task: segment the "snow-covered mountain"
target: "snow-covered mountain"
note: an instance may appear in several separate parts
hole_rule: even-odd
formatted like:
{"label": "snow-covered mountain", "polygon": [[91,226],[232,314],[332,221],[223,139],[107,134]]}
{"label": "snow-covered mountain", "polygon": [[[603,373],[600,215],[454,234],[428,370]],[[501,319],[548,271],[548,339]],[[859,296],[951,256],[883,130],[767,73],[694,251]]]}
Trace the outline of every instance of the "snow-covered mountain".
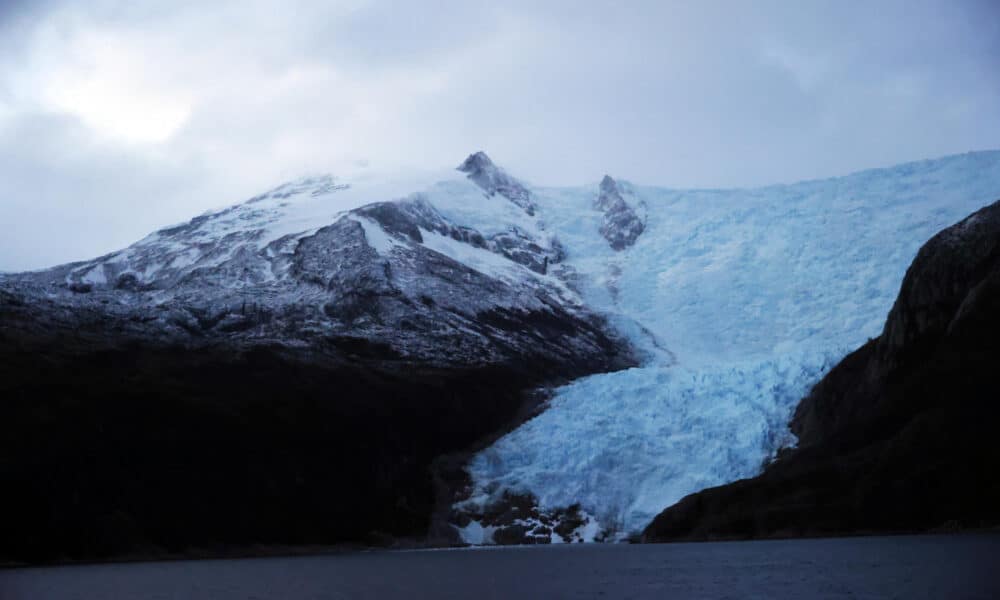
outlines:
{"label": "snow-covered mountain", "polygon": [[[782,446],[796,443],[786,427],[796,402],[848,351],[878,333],[912,256],[923,242],[941,228],[1000,196],[1000,152],[980,152],[868,171],[834,179],[743,190],[676,190],[636,185],[606,176],[598,183],[574,188],[539,188],[520,181],[477,152],[446,177],[421,181],[392,182],[316,177],[292,182],[230,208],[161,230],[120,252],[39,272],[0,276],[0,312],[8,329],[95,324],[109,335],[165,340],[176,344],[217,343],[306,349],[325,359],[452,367],[487,366],[540,371],[533,383],[584,376],[554,390],[543,411],[474,455],[468,463],[469,480],[457,492],[449,522],[471,543],[616,539],[641,530],[662,508],[697,490],[752,475]],[[343,213],[330,200],[347,196],[372,203]]]}
{"label": "snow-covered mountain", "polygon": [[[435,504],[435,459],[461,452],[522,418],[533,389],[638,364],[632,345],[574,291],[563,249],[538,211],[534,192],[479,153],[443,179],[411,186],[367,178],[314,177],[287,184],[240,204],[156,232],[120,252],[43,271],[0,276],[0,476],[14,492],[0,500],[0,559],[70,555],[88,558],[152,547],[166,549],[233,544],[385,543],[386,539],[427,537]],[[458,538],[453,531],[432,534],[442,544]],[[365,206],[342,213],[345,197]]]}
{"label": "snow-covered mountain", "polygon": [[[397,184],[342,181],[329,175],[290,182],[235,206],[196,217],[187,223],[162,229],[126,249],[92,260],[0,279],[2,286],[71,309],[100,307],[102,313],[120,318],[132,331],[181,340],[194,336],[227,337],[258,343],[309,344],[318,339],[349,339],[356,350],[363,344],[395,359],[461,365],[502,364],[532,356],[553,364],[594,360],[601,363],[617,353],[601,318],[584,306],[562,272],[563,249],[534,210],[534,194],[479,152],[468,159],[450,178],[403,194]],[[343,213],[334,210],[345,194],[379,201]]]}

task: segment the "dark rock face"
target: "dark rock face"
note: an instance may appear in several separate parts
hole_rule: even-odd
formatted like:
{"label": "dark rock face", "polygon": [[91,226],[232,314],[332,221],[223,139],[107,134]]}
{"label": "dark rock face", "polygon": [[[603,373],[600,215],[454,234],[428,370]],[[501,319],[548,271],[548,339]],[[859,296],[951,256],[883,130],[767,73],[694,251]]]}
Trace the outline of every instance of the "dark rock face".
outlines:
{"label": "dark rock face", "polygon": [[791,426],[800,439],[800,447],[782,457],[758,477],[692,494],[659,515],[643,534],[646,541],[803,535],[875,531],[908,531],[947,527],[976,527],[1000,523],[1000,451],[994,431],[1000,411],[996,389],[996,366],[1000,353],[1000,201],[977,212],[926,242],[909,269],[881,336],[856,350],[831,371],[799,405]]}
{"label": "dark rock face", "polygon": [[888,316],[882,335],[847,358],[837,369],[837,375],[825,378],[799,406],[791,426],[803,446],[819,443],[834,436],[846,424],[857,418],[867,420],[887,388],[900,384],[924,367],[943,344],[950,344],[956,339],[967,339],[978,347],[980,343],[975,332],[968,331],[969,320],[976,321],[989,312],[992,287],[1000,274],[1000,206],[995,204],[981,210],[936,235],[921,248],[906,274],[898,297]]}
{"label": "dark rock face", "polygon": [[[260,241],[287,196],[335,192],[339,183],[323,180],[283,187],[244,204],[158,232],[126,251],[45,271],[0,277],[0,481],[0,560],[45,561],[248,547],[257,544],[330,544],[426,536],[435,504],[431,467],[436,458],[459,452],[516,418],[530,388],[635,364],[630,348],[562,287],[539,275],[561,250],[517,232],[486,238],[476,230],[451,223],[420,197],[359,208],[316,230]],[[421,244],[431,234],[447,236],[471,252],[495,253],[513,260],[500,278]],[[514,185],[494,171],[489,177],[498,193],[519,197]]]}
{"label": "dark rock face", "polygon": [[620,251],[632,246],[645,229],[645,222],[625,200],[618,183],[606,174],[600,184],[598,197],[594,201],[595,208],[604,212],[604,216],[600,232],[614,250]]}

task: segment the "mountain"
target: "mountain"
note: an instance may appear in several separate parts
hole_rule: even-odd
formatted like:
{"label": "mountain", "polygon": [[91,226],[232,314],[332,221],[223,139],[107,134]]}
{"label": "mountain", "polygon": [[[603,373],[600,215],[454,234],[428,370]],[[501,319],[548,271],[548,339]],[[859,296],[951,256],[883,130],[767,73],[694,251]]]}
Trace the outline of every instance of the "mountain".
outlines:
{"label": "mountain", "polygon": [[[257,345],[275,342],[285,344],[349,346],[348,354],[447,366],[498,365],[531,357],[539,365],[557,365],[561,374],[566,362],[605,362],[605,355],[616,351],[601,329],[601,319],[584,308],[580,299],[555,273],[564,252],[533,215],[531,193],[479,153],[460,168],[469,171],[469,181],[455,181],[393,201],[374,203],[338,216],[323,210],[324,204],[352,187],[331,177],[306,179],[282,186],[239,205],[158,231],[124,250],[94,260],[4,278],[4,289],[33,298],[44,298],[62,311],[47,310],[45,319],[61,318],[76,326],[81,313],[97,313],[125,333],[165,340],[222,339]],[[498,225],[482,230],[452,222],[430,200],[446,208],[450,202],[475,204],[482,216],[498,215]]]}
{"label": "mountain", "polygon": [[[517,417],[533,388],[637,364],[629,343],[583,303],[560,274],[563,250],[532,211],[533,194],[480,153],[462,165],[459,175],[420,192],[335,215],[327,206],[337,194],[367,193],[332,177],[298,180],[235,206],[159,231],[124,250],[97,259],[0,279],[0,393],[3,399],[0,471],[10,493],[4,495],[0,554],[9,558],[90,557],[140,551],[160,552],[231,545],[357,542],[426,535],[434,501],[431,460],[463,449]],[[476,212],[475,227],[448,217],[465,209]]]}
{"label": "mountain", "polygon": [[833,368],[798,406],[790,426],[799,439],[799,447],[780,458],[760,476],[699,492],[662,512],[646,529],[643,538],[648,541],[729,537],[757,537],[986,526],[1000,524],[1000,488],[994,475],[1000,467],[1000,450],[993,436],[1000,409],[997,403],[995,368],[1000,346],[1000,200],[935,235],[921,248],[909,269],[880,336],[861,346]]}
{"label": "mountain", "polygon": [[[0,275],[0,472],[11,491],[0,503],[0,556],[24,560],[247,548],[252,546],[388,542],[414,538],[441,544],[619,540],[644,529],[661,509],[698,490],[755,475],[780,449],[796,444],[787,426],[800,399],[852,348],[877,335],[913,254],[929,235],[1000,195],[1000,152],[980,152],[868,171],[840,178],[744,190],[676,190],[637,185],[607,176],[592,185],[563,188],[532,187],[477,152],[448,174],[420,179],[312,177],[289,183],[234,206],[156,232],[118,253],[37,272]],[[345,200],[361,208],[340,212]]]}

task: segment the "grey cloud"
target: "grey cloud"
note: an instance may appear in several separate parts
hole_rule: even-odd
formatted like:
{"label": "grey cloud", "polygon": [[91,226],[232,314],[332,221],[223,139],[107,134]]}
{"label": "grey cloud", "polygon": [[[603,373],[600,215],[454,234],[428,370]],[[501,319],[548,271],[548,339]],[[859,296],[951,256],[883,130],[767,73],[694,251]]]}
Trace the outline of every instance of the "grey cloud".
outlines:
{"label": "grey cloud", "polygon": [[72,118],[49,114],[34,114],[21,117],[15,126],[3,130],[0,139],[0,246],[1,266],[9,270],[43,267],[70,260],[90,258],[125,246],[163,224],[183,220],[204,209],[184,201],[186,192],[206,186],[208,176],[193,165],[171,164],[93,143],[87,130]]}
{"label": "grey cloud", "polygon": [[[461,2],[232,2],[130,3],[102,0],[92,3],[18,3],[0,14],[0,26],[18,19],[17,35],[0,36],[0,223],[0,269],[35,267],[92,255],[127,244],[153,228],[247,196],[282,179],[369,159],[375,167],[439,168],[456,164],[470,151],[483,148],[514,173],[539,184],[586,183],[608,173],[630,180],[674,186],[744,186],[837,175],[858,169],[1000,145],[1000,11],[994,1],[890,1],[864,5],[838,2]],[[41,87],[61,91],[64,78],[90,66],[71,43],[77,34],[117,44],[90,75],[111,74],[111,93],[139,98],[178,97],[187,115],[166,140],[117,142],[68,115],[54,116]],[[53,221],[76,234],[45,249],[38,245]],[[61,66],[69,72],[45,79]]]}

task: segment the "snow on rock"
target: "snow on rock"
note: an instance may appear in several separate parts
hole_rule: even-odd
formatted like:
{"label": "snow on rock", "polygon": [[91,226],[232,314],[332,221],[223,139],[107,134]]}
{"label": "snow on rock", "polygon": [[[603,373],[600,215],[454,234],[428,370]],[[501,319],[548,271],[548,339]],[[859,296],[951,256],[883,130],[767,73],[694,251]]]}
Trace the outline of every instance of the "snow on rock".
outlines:
{"label": "snow on rock", "polygon": [[107,283],[103,267],[99,265],[88,269],[86,273],[82,278],[82,281],[94,285],[99,285]]}
{"label": "snow on rock", "polygon": [[546,511],[540,510],[533,496],[503,491],[497,502],[486,502],[477,489],[478,495],[461,503],[457,515],[461,521],[456,526],[460,539],[466,543],[475,545],[496,544],[554,544],[602,541],[603,529],[595,518],[577,505]]}
{"label": "snow on rock", "polygon": [[467,244],[436,232],[423,229],[421,231],[424,246],[482,273],[498,279],[509,279],[513,276],[518,277],[524,277],[521,273],[523,267],[500,254],[494,253],[482,248]]}
{"label": "snow on rock", "polygon": [[457,169],[468,174],[468,178],[482,188],[490,195],[499,194],[524,210],[529,216],[533,216],[537,208],[530,192],[526,186],[506,173],[503,169],[497,167],[485,153],[480,151],[470,155]]}
{"label": "snow on rock", "polygon": [[[496,190],[490,193],[455,170],[433,183],[413,180],[313,177],[290,182],[244,202],[156,232],[125,249],[93,260],[5,278],[3,286],[25,297],[43,295],[56,302],[68,322],[77,314],[95,314],[134,336],[184,342],[218,337],[234,344],[274,344],[311,347],[343,357],[370,357],[464,369],[506,364],[525,372],[581,375],[636,363],[628,344],[580,301],[578,293],[548,269],[562,258],[561,247],[537,219],[501,193],[531,199],[530,191],[490,163],[479,167]],[[484,216],[474,224],[490,224],[486,232],[449,217],[456,207],[470,207]],[[344,211],[345,196],[359,207]],[[431,202],[443,196],[443,212]]]}
{"label": "snow on rock", "polygon": [[393,248],[404,245],[386,232],[379,224],[363,217],[353,217],[353,219],[361,225],[364,231],[366,243],[382,256],[392,253]]}
{"label": "snow on rock", "polygon": [[879,333],[908,266],[919,247],[936,232],[1000,196],[1000,151],[967,154],[873,170],[838,178],[742,190],[674,190],[615,183],[649,207],[645,229],[632,246],[617,252],[598,234],[606,215],[593,187],[534,189],[539,217],[567,249],[563,266],[588,306],[603,313],[648,354],[646,367],[588,377],[556,390],[547,410],[477,455],[470,464],[474,495],[458,508],[478,515],[508,492],[535,497],[541,514],[576,504],[595,516],[610,539],[641,530],[657,512],[689,493],[755,474],[778,445],[791,442],[786,429],[793,407],[840,357]]}
{"label": "snow on rock", "polygon": [[[645,215],[640,216],[635,208],[625,201],[625,195],[615,180],[606,174],[599,185],[599,192],[594,202],[594,207],[604,212],[604,219],[599,231],[613,249],[619,251],[632,246],[645,227]],[[643,214],[645,207],[641,206]]]}

